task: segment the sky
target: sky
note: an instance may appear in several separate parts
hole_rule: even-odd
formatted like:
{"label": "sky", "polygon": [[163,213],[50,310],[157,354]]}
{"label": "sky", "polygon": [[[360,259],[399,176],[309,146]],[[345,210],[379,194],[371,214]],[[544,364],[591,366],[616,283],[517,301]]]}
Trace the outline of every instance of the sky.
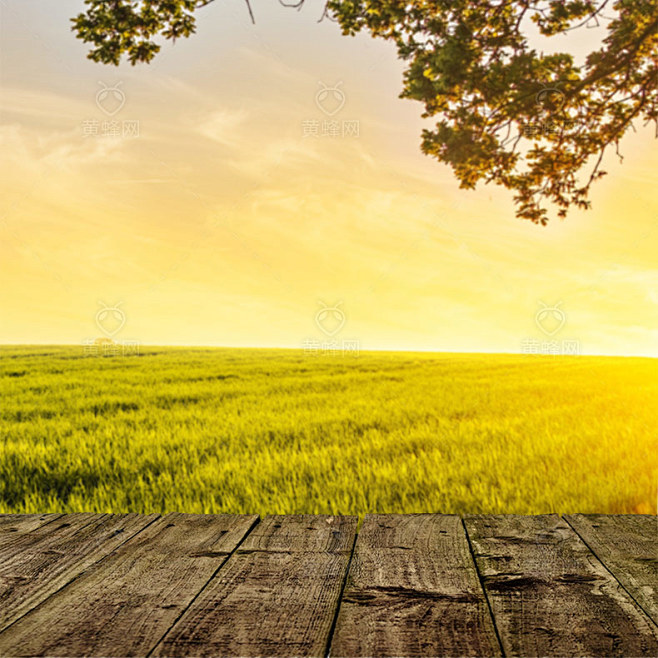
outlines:
{"label": "sky", "polygon": [[[658,219],[656,127],[640,127],[622,143],[623,164],[612,154],[603,162],[609,175],[593,187],[591,211],[572,210],[566,220],[553,219],[546,228],[516,218],[510,192],[499,188],[461,189],[449,168],[420,152],[421,104],[399,98],[403,69],[392,44],[361,35],[345,38],[331,21],[317,22],[323,3],[309,0],[301,12],[254,0],[255,26],[240,0],[218,0],[198,12],[198,32],[192,38],[165,45],[151,65],[110,67],[86,60],[87,46],[74,37],[68,20],[84,8],[80,0],[1,0],[0,144],[0,343],[81,343],[100,336],[143,344],[300,347],[349,343],[363,350],[429,350],[459,352],[565,351],[570,353],[658,356]],[[557,44],[585,54],[602,35],[595,29],[560,37]]]}

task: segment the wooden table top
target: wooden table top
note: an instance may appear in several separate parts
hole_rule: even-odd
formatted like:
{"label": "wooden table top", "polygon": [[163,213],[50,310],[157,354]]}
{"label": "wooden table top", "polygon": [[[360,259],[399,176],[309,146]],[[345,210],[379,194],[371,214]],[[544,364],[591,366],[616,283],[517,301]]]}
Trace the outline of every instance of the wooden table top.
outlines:
{"label": "wooden table top", "polygon": [[0,656],[621,656],[658,656],[658,520],[656,516],[624,515],[460,516],[435,514],[405,515],[367,515],[359,527],[357,516],[287,516],[158,514],[84,514],[0,515]]}

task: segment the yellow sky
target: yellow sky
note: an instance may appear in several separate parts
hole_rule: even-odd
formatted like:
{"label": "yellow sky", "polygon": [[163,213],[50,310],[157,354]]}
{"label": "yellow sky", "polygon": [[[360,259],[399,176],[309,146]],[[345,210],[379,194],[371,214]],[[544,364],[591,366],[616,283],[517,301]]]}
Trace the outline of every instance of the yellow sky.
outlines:
{"label": "yellow sky", "polygon": [[[144,343],[300,347],[308,340],[356,340],[362,349],[427,349],[451,351],[522,351],[528,340],[577,342],[583,354],[658,355],[658,199],[655,194],[658,159],[654,125],[639,130],[623,144],[624,163],[607,159],[608,176],[595,188],[590,212],[576,212],[543,228],[515,218],[510,194],[498,188],[461,191],[448,168],[420,153],[421,105],[398,99],[402,69],[392,45],[363,36],[345,39],[332,23],[316,24],[318,2],[300,13],[263,2],[254,4],[259,22],[252,26],[240,0],[217,2],[202,10],[197,37],[166,47],[151,66],[107,68],[85,59],[86,47],[69,32],[68,19],[81,9],[81,1],[11,0],[2,4],[3,45],[0,138],[2,143],[0,227],[0,342],[75,343],[101,335],[96,320],[99,303],[120,304],[126,323],[114,338]],[[332,338],[316,317],[322,302],[331,307],[341,301],[346,323]],[[359,135],[303,136],[328,120],[358,122]],[[340,81],[346,103],[333,116],[330,96],[321,107],[315,101],[322,84],[332,88]],[[139,121],[139,135],[85,134],[113,121],[129,132]],[[563,311],[536,317],[543,304]]]}

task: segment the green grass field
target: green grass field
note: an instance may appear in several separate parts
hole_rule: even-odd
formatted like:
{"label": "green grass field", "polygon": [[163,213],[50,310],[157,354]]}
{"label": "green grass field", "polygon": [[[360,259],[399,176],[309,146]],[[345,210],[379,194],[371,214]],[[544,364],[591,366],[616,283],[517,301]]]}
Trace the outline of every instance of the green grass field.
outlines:
{"label": "green grass field", "polygon": [[0,512],[76,511],[319,513],[413,512],[486,513],[600,512],[611,513],[655,513],[658,466],[658,359],[404,353],[363,353],[358,357],[305,356],[302,351],[181,348],[142,348],[140,356],[83,356],[82,347],[0,347]]}

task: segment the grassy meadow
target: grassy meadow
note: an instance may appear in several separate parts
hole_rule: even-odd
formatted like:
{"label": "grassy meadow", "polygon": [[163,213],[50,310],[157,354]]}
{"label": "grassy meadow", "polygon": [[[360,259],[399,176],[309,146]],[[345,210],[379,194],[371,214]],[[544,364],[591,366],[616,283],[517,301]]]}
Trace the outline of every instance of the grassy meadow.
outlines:
{"label": "grassy meadow", "polygon": [[357,357],[307,355],[300,350],[193,348],[142,348],[139,356],[84,356],[82,347],[4,347],[0,347],[0,512],[152,511],[364,514],[368,512],[523,513],[568,512],[655,513],[658,470],[658,363],[657,359],[406,353],[362,353]]}

